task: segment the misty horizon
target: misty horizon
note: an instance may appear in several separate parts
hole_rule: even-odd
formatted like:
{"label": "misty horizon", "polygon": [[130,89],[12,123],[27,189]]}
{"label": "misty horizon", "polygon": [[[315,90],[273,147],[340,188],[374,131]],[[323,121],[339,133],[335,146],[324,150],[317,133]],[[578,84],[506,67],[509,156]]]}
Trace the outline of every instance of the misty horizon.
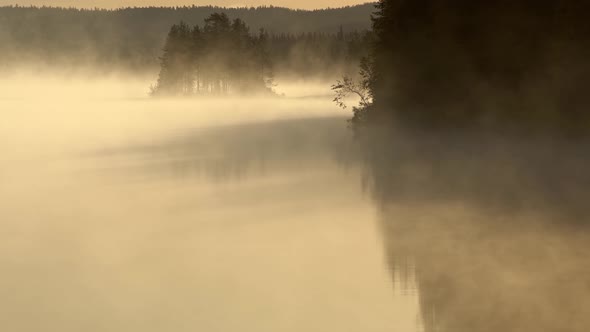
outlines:
{"label": "misty horizon", "polygon": [[[108,10],[67,8],[72,1],[31,1],[39,7],[13,6],[0,0],[0,310],[0,332],[192,332],[196,331],[297,332],[509,332],[513,331],[590,332],[590,153],[590,60],[590,3],[584,0],[484,2],[465,0],[390,0],[354,5],[355,1],[273,2],[273,6],[338,7],[333,9],[297,10],[280,7],[238,7],[230,0],[203,7],[178,2],[138,1],[100,3]],[[81,1],[74,4],[89,7],[99,1]]]}
{"label": "misty horizon", "polygon": [[275,7],[302,10],[319,10],[334,9],[371,3],[371,1],[345,0],[323,0],[317,1],[283,0],[269,2],[265,1],[251,0],[243,2],[237,2],[230,0],[222,0],[212,3],[209,1],[196,1],[174,0],[170,1],[148,0],[103,1],[91,0],[52,0],[12,1],[0,0],[0,6],[32,6],[43,7],[66,8],[75,8],[91,10],[96,8],[113,10],[129,8],[144,8],[148,7],[167,8],[182,7],[189,6],[206,7],[211,6],[225,8]]}

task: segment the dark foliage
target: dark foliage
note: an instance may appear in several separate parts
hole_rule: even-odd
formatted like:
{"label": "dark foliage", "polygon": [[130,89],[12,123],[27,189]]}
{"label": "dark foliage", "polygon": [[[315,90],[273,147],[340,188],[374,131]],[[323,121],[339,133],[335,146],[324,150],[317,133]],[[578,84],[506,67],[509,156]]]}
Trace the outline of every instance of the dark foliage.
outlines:
{"label": "dark foliage", "polygon": [[206,19],[203,28],[196,26],[192,28],[183,22],[172,26],[165,44],[164,54],[161,58],[161,68],[157,84],[152,89],[152,95],[228,94],[233,93],[251,93],[270,92],[269,86],[272,82],[272,74],[270,62],[266,48],[267,35],[262,29],[256,37],[251,34],[248,26],[240,19],[230,20],[226,13],[215,13]]}
{"label": "dark foliage", "polygon": [[590,98],[586,87],[590,77],[590,22],[587,18],[590,8],[590,2],[583,0],[504,1],[438,0],[380,0],[372,25],[376,36],[374,51],[374,74],[369,83],[373,92],[375,105],[371,114],[379,123],[385,118],[411,125],[434,128],[489,128],[523,132],[554,131],[577,133],[587,131],[590,121]]}
{"label": "dark foliage", "polygon": [[[375,41],[369,61],[371,75],[362,81],[374,98],[370,107],[361,108],[357,130],[362,131],[361,144],[369,175],[367,179],[382,209],[385,242],[392,269],[414,270],[425,331],[455,331],[486,332],[520,330],[587,332],[588,259],[583,253],[587,250],[590,210],[586,201],[590,186],[589,163],[590,95],[587,88],[590,77],[590,2],[583,0],[509,0],[486,1],[458,0],[381,0],[373,20]],[[413,267],[404,267],[404,261],[411,261]]]}

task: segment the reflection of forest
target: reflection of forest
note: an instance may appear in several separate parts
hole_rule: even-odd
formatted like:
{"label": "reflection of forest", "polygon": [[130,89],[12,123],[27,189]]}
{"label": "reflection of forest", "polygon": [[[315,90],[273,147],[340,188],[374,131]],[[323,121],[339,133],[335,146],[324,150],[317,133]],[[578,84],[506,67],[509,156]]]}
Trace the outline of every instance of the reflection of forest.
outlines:
{"label": "reflection of forest", "polygon": [[471,137],[410,139],[410,143],[398,143],[396,147],[371,155],[374,196],[382,203],[382,230],[392,271],[403,269],[407,260],[414,262],[424,324],[427,331],[487,332],[508,331],[588,331],[590,323],[587,313],[590,306],[590,260],[587,253],[590,248],[590,209],[585,201],[588,196],[590,177],[584,170],[589,158],[585,153],[588,144],[550,141],[510,139],[481,142]]}
{"label": "reflection of forest", "polygon": [[175,177],[190,178],[203,176],[221,181],[229,181],[253,175],[271,175],[276,171],[311,169],[318,167],[325,162],[349,166],[357,164],[355,157],[355,147],[347,129],[345,120],[339,116],[313,119],[296,119],[251,123],[199,129],[159,144],[130,146],[96,152],[98,157],[121,160],[125,168],[137,169],[160,176],[165,175]]}
{"label": "reflection of forest", "polygon": [[[585,332],[590,325],[586,312],[590,305],[590,261],[587,256],[590,240],[589,220],[590,210],[585,202],[590,176],[585,170],[589,156],[583,153],[588,144],[570,144],[567,140],[480,139],[459,135],[443,138],[439,135],[417,137],[398,136],[387,139],[393,144],[364,151],[371,191],[382,208],[380,223],[393,278],[416,277],[424,327],[429,331],[484,332],[511,331],[554,331]],[[187,179],[202,176],[224,181],[232,181],[254,175],[268,176],[279,170],[322,167],[324,161],[358,165],[350,135],[341,117],[256,123],[199,130],[158,145],[138,146],[105,152],[107,157],[137,160],[129,164],[159,176],[165,175]],[[402,280],[401,285],[414,283]]]}
{"label": "reflection of forest", "polygon": [[392,271],[403,269],[405,260],[414,262],[425,331],[466,332],[542,331],[584,332],[590,330],[590,260],[587,253],[590,248],[590,208],[587,201],[590,193],[589,154],[589,94],[583,89],[590,77],[588,57],[590,25],[587,16],[590,2],[581,0],[547,1],[504,1],[434,0],[416,1],[380,0],[373,26],[376,40],[363,85],[373,98],[373,103],[356,111],[353,121],[364,140],[363,148],[375,197],[382,207],[382,228]]}
{"label": "reflection of forest", "polygon": [[587,254],[590,237],[587,231],[547,224],[539,214],[517,215],[510,214],[493,216],[459,205],[439,206],[425,202],[420,205],[393,205],[385,209],[383,220],[384,234],[392,266],[397,268],[397,262],[412,256],[415,265],[424,325],[427,331],[467,331],[471,332],[524,331],[588,331],[590,320],[588,315],[590,288],[588,284],[590,269]]}

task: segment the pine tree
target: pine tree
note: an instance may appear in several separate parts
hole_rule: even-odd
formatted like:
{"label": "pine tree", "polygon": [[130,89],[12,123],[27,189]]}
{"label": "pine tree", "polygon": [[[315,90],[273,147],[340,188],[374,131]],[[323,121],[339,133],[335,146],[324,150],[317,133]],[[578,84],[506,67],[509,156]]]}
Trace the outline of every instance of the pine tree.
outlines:
{"label": "pine tree", "polygon": [[152,88],[152,95],[187,95],[192,94],[194,85],[194,77],[192,56],[193,52],[193,39],[191,30],[186,23],[181,22],[172,26],[166,40],[163,56],[160,58],[161,64],[161,68],[158,80],[155,87]]}
{"label": "pine tree", "polygon": [[191,29],[187,24],[183,22],[172,26],[165,44],[164,53],[161,59],[161,69],[157,84],[152,90],[153,95],[167,95],[214,94],[218,95],[236,93],[268,92],[272,81],[272,74],[270,60],[267,49],[268,34],[262,29],[258,36],[251,34],[248,26],[240,19],[230,20],[228,16],[223,13],[214,13],[205,20],[205,24],[202,29],[197,25]]}

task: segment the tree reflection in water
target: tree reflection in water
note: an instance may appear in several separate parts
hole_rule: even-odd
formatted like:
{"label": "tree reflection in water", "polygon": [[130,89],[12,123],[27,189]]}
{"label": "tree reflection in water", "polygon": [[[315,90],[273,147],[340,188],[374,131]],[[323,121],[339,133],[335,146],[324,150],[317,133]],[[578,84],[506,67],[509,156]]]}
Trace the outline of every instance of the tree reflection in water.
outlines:
{"label": "tree reflection in water", "polygon": [[588,146],[587,142],[560,139],[478,138],[465,135],[389,137],[387,141],[393,143],[386,148],[373,145],[366,152],[373,192],[382,209],[381,220],[384,240],[392,274],[397,275],[397,270],[408,268],[407,262],[412,261],[418,289],[425,331],[495,332],[500,331],[587,331],[590,327],[590,260],[587,254],[590,244],[588,196],[590,176],[585,170],[589,156],[583,152]]}

